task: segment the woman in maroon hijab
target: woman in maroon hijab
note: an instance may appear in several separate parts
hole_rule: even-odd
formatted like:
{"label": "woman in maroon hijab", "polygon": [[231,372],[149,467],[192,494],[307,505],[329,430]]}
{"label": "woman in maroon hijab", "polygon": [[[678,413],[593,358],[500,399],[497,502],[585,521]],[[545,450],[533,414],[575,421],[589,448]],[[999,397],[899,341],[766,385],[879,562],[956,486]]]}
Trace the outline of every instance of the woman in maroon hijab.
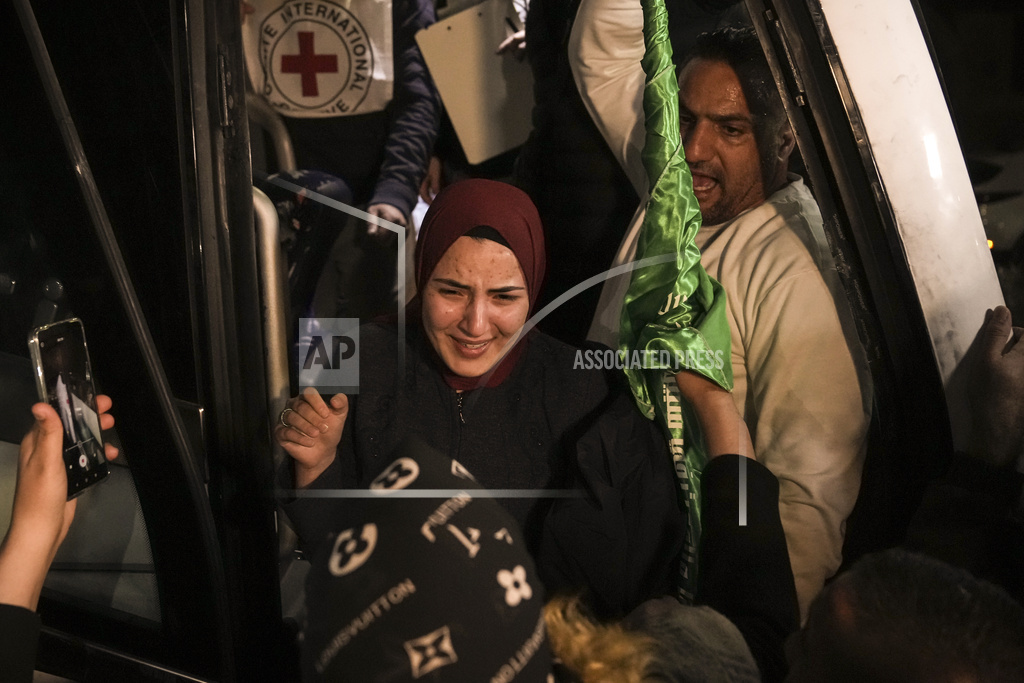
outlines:
{"label": "woman in maroon hijab", "polygon": [[[338,394],[328,403],[311,390],[289,402],[274,435],[295,461],[295,486],[307,487],[340,458],[344,484],[355,485],[373,475],[375,462],[410,432],[424,434],[428,441],[464,464],[491,489],[543,489],[551,482],[553,451],[566,430],[576,425],[609,394],[602,374],[573,369],[574,350],[537,332],[519,338],[540,288],[545,270],[544,236],[536,209],[526,194],[509,184],[485,180],[468,180],[448,186],[431,204],[419,233],[415,257],[417,296],[407,307],[406,339],[398,340],[396,325],[372,324],[360,329],[360,391],[358,397]],[[394,366],[399,342],[407,346],[405,373],[398,373]],[[520,523],[535,499],[520,500]],[[554,400],[554,416],[545,416],[540,409]],[[373,411],[363,411],[369,399]],[[356,416],[353,430],[349,413]]]}
{"label": "woman in maroon hijab", "polygon": [[[415,253],[417,296],[408,306],[403,337],[396,324],[369,324],[359,329],[359,395],[336,395],[326,402],[312,389],[291,400],[279,419],[274,436],[293,459],[294,488],[341,489],[363,487],[393,461],[391,454],[407,437],[419,438],[459,463],[496,496],[518,522],[547,589],[588,586],[600,613],[624,613],[646,598],[670,591],[677,574],[672,560],[680,550],[685,523],[667,447],[657,428],[637,411],[617,375],[580,366],[576,349],[535,330],[521,334],[542,285],[545,267],[544,237],[537,211],[525,193],[509,185],[488,180],[469,180],[451,185],[435,198],[424,219]],[[283,506],[306,546],[323,542],[331,530],[329,501],[303,495]],[[458,528],[458,516],[439,499],[439,533]],[[569,488],[586,489],[587,496],[566,497]],[[398,367],[399,350],[404,352],[404,367]],[[459,531],[472,545],[471,531]]]}
{"label": "woman in maroon hijab", "polygon": [[[514,343],[537,298],[546,268],[544,236],[537,210],[524,192],[508,184],[485,180],[474,180],[456,184],[437,197],[423,220],[416,252],[416,282],[419,295],[411,304],[412,313],[419,317],[432,347],[444,362],[440,367],[447,383],[456,391],[468,391],[483,385],[495,388],[504,381],[515,366],[528,340]],[[507,358],[495,368],[495,362],[507,353]]]}

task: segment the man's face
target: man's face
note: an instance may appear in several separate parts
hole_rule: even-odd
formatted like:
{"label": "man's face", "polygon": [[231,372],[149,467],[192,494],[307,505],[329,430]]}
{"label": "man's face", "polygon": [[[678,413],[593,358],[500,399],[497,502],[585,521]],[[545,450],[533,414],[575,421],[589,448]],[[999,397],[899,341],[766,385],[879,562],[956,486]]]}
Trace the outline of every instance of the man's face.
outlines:
{"label": "man's face", "polygon": [[680,77],[680,123],[685,155],[693,176],[693,188],[706,226],[722,223],[763,202],[766,196],[757,143],[755,139],[752,118],[741,85],[733,69],[725,62],[695,59],[685,66]]}

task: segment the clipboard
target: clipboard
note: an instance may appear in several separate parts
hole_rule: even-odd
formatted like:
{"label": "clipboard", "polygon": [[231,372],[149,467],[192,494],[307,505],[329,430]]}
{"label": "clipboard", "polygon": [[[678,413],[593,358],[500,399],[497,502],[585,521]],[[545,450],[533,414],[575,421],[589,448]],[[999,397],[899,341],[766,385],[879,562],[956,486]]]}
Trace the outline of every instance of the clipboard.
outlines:
{"label": "clipboard", "polygon": [[498,45],[521,24],[510,0],[486,0],[480,4],[453,15],[418,32],[416,41],[438,90],[469,163],[478,164],[524,143],[532,129],[533,79],[528,63],[517,59],[511,54],[495,54]]}

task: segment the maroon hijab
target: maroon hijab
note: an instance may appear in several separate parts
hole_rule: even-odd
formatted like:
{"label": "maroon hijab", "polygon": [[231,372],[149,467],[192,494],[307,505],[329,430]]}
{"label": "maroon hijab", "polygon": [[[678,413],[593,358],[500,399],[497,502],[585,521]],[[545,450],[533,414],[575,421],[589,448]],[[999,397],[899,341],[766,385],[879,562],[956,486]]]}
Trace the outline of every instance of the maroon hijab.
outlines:
{"label": "maroon hijab", "polygon": [[[439,261],[455,241],[478,226],[488,226],[501,235],[517,258],[525,277],[531,313],[539,293],[546,267],[544,236],[539,215],[536,208],[526,193],[506,183],[481,179],[468,179],[449,185],[434,198],[419,230],[415,254],[415,269],[417,292],[424,291]],[[456,390],[469,390],[482,385],[490,387],[499,385],[512,371],[525,346],[525,339],[521,338],[496,367],[484,377],[468,378],[456,375],[438,358],[446,383]],[[419,294],[409,309],[416,317],[421,315]]]}

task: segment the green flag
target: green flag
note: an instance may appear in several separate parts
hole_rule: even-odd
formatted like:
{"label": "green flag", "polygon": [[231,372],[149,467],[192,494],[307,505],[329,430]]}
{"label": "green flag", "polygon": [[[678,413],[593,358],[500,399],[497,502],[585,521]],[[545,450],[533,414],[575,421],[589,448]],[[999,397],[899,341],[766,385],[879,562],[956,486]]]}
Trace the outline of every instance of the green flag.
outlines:
{"label": "green flag", "polygon": [[[666,433],[690,523],[679,585],[681,598],[692,601],[696,584],[697,554],[700,532],[699,478],[707,459],[700,442],[699,426],[689,407],[681,404],[674,373],[684,368],[696,371],[731,390],[730,336],[724,288],[704,271],[694,239],[701,224],[700,210],[692,189],[692,178],[684,157],[679,128],[678,91],[668,34],[668,17],[663,0],[643,0],[645,53],[642,63],[647,78],[643,98],[646,136],[642,157],[651,185],[649,202],[639,236],[636,259],[664,262],[635,269],[621,311],[619,353],[642,352],[640,358],[670,359],[670,368],[659,362],[655,368],[636,369],[628,363],[626,373],[637,404],[644,414],[658,421]],[[674,254],[674,261],[656,258]]]}

